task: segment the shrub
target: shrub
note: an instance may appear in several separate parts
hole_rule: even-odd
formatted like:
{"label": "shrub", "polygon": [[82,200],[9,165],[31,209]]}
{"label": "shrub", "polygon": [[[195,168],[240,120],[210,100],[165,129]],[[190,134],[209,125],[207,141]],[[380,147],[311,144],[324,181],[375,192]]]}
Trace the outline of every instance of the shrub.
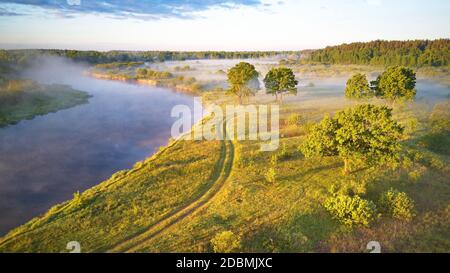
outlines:
{"label": "shrub", "polygon": [[406,120],[405,120],[403,124],[404,128],[404,134],[409,136],[411,135],[416,131],[418,126],[418,122],[417,118],[410,118]]}
{"label": "shrub", "polygon": [[281,150],[278,154],[278,159],[281,160],[285,160],[291,158],[293,156],[289,151],[287,146],[286,143],[283,143],[282,148],[281,146]]}
{"label": "shrub", "polygon": [[413,181],[417,181],[421,178],[422,174],[422,171],[420,170],[415,170],[408,173],[408,178]]}
{"label": "shrub", "polygon": [[139,161],[137,162],[133,165],[133,169],[139,169],[143,167],[145,163],[143,161]]}
{"label": "shrub", "polygon": [[443,133],[433,133],[427,134],[420,138],[418,142],[418,145],[427,149],[433,152],[445,155],[450,155],[450,134],[445,132]]}
{"label": "shrub", "polygon": [[431,158],[429,163],[431,168],[433,168],[437,170],[444,170],[445,168],[445,164],[441,159],[434,156],[434,157]]}
{"label": "shrub", "polygon": [[303,122],[303,118],[300,114],[296,113],[293,113],[288,117],[286,122],[288,126],[301,126]]}
{"label": "shrub", "polygon": [[343,224],[349,227],[358,226],[369,226],[370,222],[375,218],[376,211],[376,207],[374,203],[368,200],[365,200],[356,195],[353,197],[347,195],[341,194],[336,194],[326,200],[323,206],[332,214],[334,218],[338,220]]}
{"label": "shrub", "polygon": [[236,235],[231,231],[224,231],[215,235],[215,237],[210,241],[213,248],[213,251],[217,253],[231,253],[236,251],[240,248],[241,244],[241,240],[240,236]]}
{"label": "shrub", "polygon": [[450,131],[450,103],[448,102],[440,102],[442,103],[437,103],[434,107],[430,115],[429,120],[432,128],[432,132],[437,133],[446,132]]}
{"label": "shrub", "polygon": [[73,194],[73,198],[71,202],[71,204],[73,207],[77,207],[81,205],[83,201],[82,198],[82,197],[79,191],[78,191]]}
{"label": "shrub", "polygon": [[414,202],[406,193],[397,191],[397,190],[391,188],[381,196],[379,204],[382,211],[383,212],[397,219],[409,221],[413,218],[415,214],[414,209]]}

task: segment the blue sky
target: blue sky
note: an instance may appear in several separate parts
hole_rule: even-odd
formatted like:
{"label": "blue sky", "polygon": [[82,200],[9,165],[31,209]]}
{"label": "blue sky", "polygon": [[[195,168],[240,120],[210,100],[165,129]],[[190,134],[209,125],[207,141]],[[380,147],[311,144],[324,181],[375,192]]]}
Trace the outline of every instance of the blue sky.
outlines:
{"label": "blue sky", "polygon": [[450,38],[450,0],[284,0],[280,1],[260,0],[232,0],[228,1],[208,0],[204,1],[160,0],[154,1],[120,0],[106,0],[102,1],[88,0],[0,0],[0,48],[54,48],[106,50],[117,49],[142,50],[293,50],[316,48],[348,42],[381,39],[393,40]]}

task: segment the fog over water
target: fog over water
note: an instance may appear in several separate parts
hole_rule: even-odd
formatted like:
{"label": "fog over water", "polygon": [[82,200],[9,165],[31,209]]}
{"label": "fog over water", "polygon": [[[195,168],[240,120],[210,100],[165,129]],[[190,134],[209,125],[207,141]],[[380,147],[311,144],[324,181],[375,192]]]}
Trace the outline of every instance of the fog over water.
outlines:
{"label": "fog over water", "polygon": [[166,144],[170,136],[170,130],[175,118],[171,118],[170,111],[174,105],[185,104],[192,108],[193,98],[183,94],[173,92],[167,89],[135,85],[127,83],[93,79],[82,75],[84,67],[59,59],[45,59],[32,69],[24,72],[24,76],[46,83],[58,83],[69,84],[75,89],[85,91],[93,95],[89,103],[42,116],[0,129],[0,235],[44,212],[53,205],[71,198],[74,192],[84,190],[106,179],[119,170],[132,167],[134,163],[151,155],[158,147]]}

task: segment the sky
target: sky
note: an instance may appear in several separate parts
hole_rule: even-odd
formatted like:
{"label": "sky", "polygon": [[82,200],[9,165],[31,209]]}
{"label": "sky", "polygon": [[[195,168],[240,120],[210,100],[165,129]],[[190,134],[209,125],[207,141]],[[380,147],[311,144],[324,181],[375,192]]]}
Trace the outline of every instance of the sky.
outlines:
{"label": "sky", "polygon": [[164,0],[99,0],[0,0],[0,48],[49,48],[95,50],[224,50],[296,50],[320,48],[330,45],[360,41],[369,41],[378,39],[392,40],[450,38],[450,0],[275,0],[231,0],[227,1],[209,0],[200,1]]}

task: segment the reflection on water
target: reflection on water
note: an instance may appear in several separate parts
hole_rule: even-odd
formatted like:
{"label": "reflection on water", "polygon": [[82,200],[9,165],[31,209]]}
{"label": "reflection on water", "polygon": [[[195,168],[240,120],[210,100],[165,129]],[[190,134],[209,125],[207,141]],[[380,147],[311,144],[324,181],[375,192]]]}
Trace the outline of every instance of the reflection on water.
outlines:
{"label": "reflection on water", "polygon": [[152,154],[156,148],[167,143],[174,118],[169,117],[173,105],[182,104],[192,107],[193,101],[191,97],[163,89],[117,82],[92,79],[80,76],[56,77],[46,74],[30,76],[44,82],[55,82],[71,84],[75,89],[84,90],[95,96],[87,104],[21,122],[16,125],[0,129],[0,234],[4,234],[10,229],[27,221],[45,211],[54,204],[71,198],[74,192],[84,190],[109,177],[112,173],[125,168],[130,168],[135,162],[143,159]]}

